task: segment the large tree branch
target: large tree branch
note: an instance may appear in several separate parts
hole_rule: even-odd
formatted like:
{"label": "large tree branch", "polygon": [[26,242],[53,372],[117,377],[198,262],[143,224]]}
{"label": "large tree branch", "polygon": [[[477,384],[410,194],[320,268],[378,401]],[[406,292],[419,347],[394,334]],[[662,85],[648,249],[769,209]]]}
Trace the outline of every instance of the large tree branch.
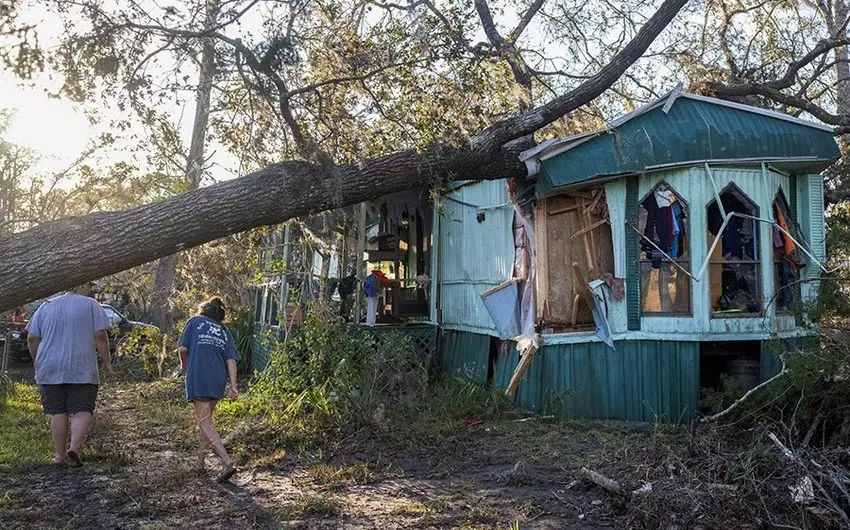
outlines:
{"label": "large tree branch", "polygon": [[532,133],[599,96],[616,82],[629,66],[642,56],[654,40],[687,2],[687,0],[665,0],[656,12],[646,23],[632,40],[619,52],[596,74],[576,88],[542,106],[524,114],[494,125],[484,130],[472,139],[473,147],[487,150]]}
{"label": "large tree branch", "polygon": [[[120,212],[101,213],[47,223],[21,233],[0,238],[0,247],[4,252],[0,265],[0,311],[86,281],[124,270],[172,253],[258,226],[276,224],[291,218],[369,200],[379,196],[420,186],[430,186],[453,179],[479,180],[521,177],[525,172],[516,155],[528,144],[510,141],[526,136],[594,99],[613,84],[644,51],[688,0],[666,0],[632,41],[592,78],[575,89],[538,109],[493,125],[462,146],[439,144],[422,151],[410,150],[335,168],[303,162],[286,162],[271,165],[248,176],[184,193],[170,199]],[[339,204],[336,197],[344,196],[344,204]]]}
{"label": "large tree branch", "polygon": [[515,44],[533,18],[542,7],[546,0],[535,0],[524,14],[516,27],[508,36],[507,41],[512,44]]}
{"label": "large tree branch", "polygon": [[723,98],[739,98],[752,95],[758,95],[769,99],[775,102],[807,112],[824,123],[836,126],[834,134],[845,134],[850,128],[850,116],[831,113],[813,102],[798,96],[789,95],[766,84],[758,83],[749,83],[730,85],[726,85],[718,83],[708,83],[708,89],[716,95]]}

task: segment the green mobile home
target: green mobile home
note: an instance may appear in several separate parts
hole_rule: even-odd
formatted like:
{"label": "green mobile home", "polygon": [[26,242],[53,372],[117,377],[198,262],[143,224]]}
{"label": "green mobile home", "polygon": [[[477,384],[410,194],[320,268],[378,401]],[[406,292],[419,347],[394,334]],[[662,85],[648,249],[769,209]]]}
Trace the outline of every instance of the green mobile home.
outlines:
{"label": "green mobile home", "polygon": [[[514,395],[518,402],[533,409],[579,417],[678,421],[694,417],[701,387],[718,385],[721,374],[731,374],[749,387],[777,372],[782,363],[775,355],[811,339],[812,331],[806,320],[806,306],[815,300],[825,254],[823,180],[819,173],[840,157],[831,129],[815,123],[750,106],[674,91],[656,101],[621,117],[602,130],[546,142],[522,154],[529,178],[510,187],[503,181],[469,184],[447,194],[438,220],[436,322],[441,328],[441,358],[446,371],[508,386],[519,362],[518,348],[534,353]],[[488,314],[480,295],[504,288],[511,277],[521,288]],[[513,331],[498,329],[490,315],[502,311],[520,315]],[[517,331],[528,341],[501,341]]]}
{"label": "green mobile home", "polygon": [[[357,283],[352,325],[362,322],[362,279],[379,267],[392,283],[380,300],[375,334],[389,328],[414,334],[424,353],[436,354],[446,374],[484,381],[505,389],[524,407],[570,417],[678,421],[695,417],[701,387],[718,386],[722,374],[731,374],[747,387],[768,378],[782,367],[776,352],[789,351],[813,338],[805,308],[816,299],[825,251],[823,181],[820,173],[840,156],[830,128],[781,113],[675,91],[615,120],[603,129],[543,143],[521,155],[529,174],[523,179],[455,183],[435,198],[425,189],[387,196],[362,206],[351,259],[346,259],[346,236],[341,237],[343,251],[325,271],[341,277],[354,273]],[[257,290],[258,331],[267,331],[293,318],[289,285],[306,280],[285,272]],[[318,283],[321,265],[308,256],[302,259],[311,283]],[[283,254],[293,238],[288,232],[278,237]]]}

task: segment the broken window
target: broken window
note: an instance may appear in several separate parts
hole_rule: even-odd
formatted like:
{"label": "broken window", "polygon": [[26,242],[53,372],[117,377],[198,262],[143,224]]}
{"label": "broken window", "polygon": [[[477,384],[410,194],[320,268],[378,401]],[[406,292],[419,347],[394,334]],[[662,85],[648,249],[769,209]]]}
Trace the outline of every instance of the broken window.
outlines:
{"label": "broken window", "polygon": [[758,207],[735,184],[730,184],[719,194],[722,207],[722,211],[715,198],[707,207],[707,243],[710,251],[709,264],[710,302],[713,316],[732,316],[742,314],[760,313],[762,309],[759,234],[759,221],[753,218],[759,215]]}
{"label": "broken window", "polygon": [[772,228],[772,239],[774,266],[775,303],[777,312],[793,312],[796,307],[796,292],[795,287],[799,278],[799,269],[806,264],[804,255],[797,245],[785,232],[792,235],[794,239],[802,243],[803,239],[796,227],[787,200],[780,190],[773,203],[773,211],[775,224]]}
{"label": "broken window", "polygon": [[639,210],[639,229],[641,233],[639,262],[640,276],[641,309],[644,314],[662,313],[667,314],[691,314],[691,283],[689,275],[685,272],[690,270],[690,253],[688,237],[688,206],[669,185],[663,182],[657,185],[642,201]]}
{"label": "broken window", "polygon": [[595,326],[590,302],[593,298],[587,283],[604,277],[613,282],[614,261],[613,246],[604,188],[599,186],[559,195],[538,201],[534,213],[537,267],[537,316],[544,324],[555,332],[592,330]]}

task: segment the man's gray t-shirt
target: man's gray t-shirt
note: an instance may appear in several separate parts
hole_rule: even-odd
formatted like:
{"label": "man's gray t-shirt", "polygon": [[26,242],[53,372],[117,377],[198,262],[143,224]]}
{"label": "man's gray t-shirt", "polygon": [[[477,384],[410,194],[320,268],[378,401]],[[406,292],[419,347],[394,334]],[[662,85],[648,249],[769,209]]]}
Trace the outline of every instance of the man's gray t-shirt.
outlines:
{"label": "man's gray t-shirt", "polygon": [[103,309],[96,300],[81,295],[69,293],[48,300],[39,307],[26,327],[28,333],[41,338],[35,363],[36,383],[40,385],[63,384],[99,384],[99,379],[96,346],[94,336],[96,332],[107,329],[109,325],[107,317]]}

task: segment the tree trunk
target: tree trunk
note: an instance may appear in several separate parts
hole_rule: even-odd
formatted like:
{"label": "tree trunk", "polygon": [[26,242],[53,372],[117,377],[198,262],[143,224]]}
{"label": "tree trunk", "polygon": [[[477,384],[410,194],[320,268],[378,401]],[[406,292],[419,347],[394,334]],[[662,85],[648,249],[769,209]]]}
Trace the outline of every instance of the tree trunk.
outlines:
{"label": "tree trunk", "polygon": [[[195,110],[191,141],[185,174],[186,190],[198,189],[203,173],[205,140],[209,116],[212,85],[215,73],[215,42],[211,37],[203,40]],[[178,260],[178,254],[171,254],[160,259],[157,267],[151,301],[151,317],[153,323],[162,329],[169,329],[172,324],[172,316],[170,304]],[[205,29],[214,28],[218,18],[218,0],[207,0]]]}
{"label": "tree trunk", "polygon": [[[54,293],[61,289],[123,270],[234,233],[260,226],[280,223],[291,218],[352,204],[411,188],[440,184],[452,179],[481,180],[522,177],[526,173],[516,157],[520,150],[529,146],[508,142],[528,135],[594,99],[612,85],[633,62],[638,59],[688,0],[666,0],[632,40],[599,72],[573,90],[537,109],[493,125],[471,139],[467,146],[437,144],[421,151],[408,150],[331,169],[297,161],[273,164],[245,177],[186,192],[170,199],[120,212],[108,212],[50,222],[12,236],[0,236],[0,249],[4,250],[0,264],[0,311]],[[340,196],[344,198],[342,205],[335,199]]]}

